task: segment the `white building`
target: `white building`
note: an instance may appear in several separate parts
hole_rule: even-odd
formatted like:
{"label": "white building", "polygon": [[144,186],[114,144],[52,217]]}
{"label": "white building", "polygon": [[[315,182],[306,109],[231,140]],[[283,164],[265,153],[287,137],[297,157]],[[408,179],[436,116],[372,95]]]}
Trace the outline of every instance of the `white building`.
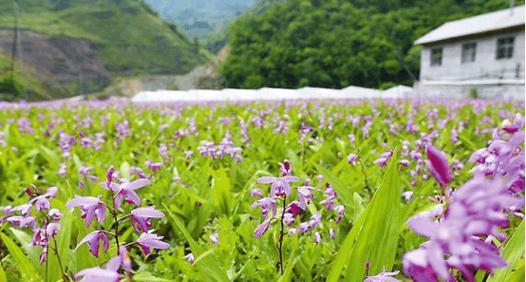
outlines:
{"label": "white building", "polygon": [[415,41],[415,45],[422,45],[420,75],[420,81],[415,84],[416,91],[423,97],[435,96],[440,97],[469,97],[473,95],[488,98],[511,97],[524,99],[525,25],[524,6],[519,6],[514,8],[502,10],[459,20],[447,22]]}

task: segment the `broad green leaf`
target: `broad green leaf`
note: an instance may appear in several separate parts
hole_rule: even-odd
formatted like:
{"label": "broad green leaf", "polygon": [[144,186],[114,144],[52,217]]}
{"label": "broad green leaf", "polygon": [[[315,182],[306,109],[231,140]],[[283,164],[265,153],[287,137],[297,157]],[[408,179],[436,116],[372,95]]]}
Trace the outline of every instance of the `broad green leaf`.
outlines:
{"label": "broad green leaf", "polygon": [[[218,258],[211,255],[203,256],[200,261],[195,264],[201,268],[204,273],[208,275],[212,280],[217,281],[229,281],[229,279],[225,272],[223,271],[218,263]],[[187,241],[194,256],[195,257],[199,257],[205,252],[203,248],[194,240],[179,218],[174,214],[170,210],[164,203],[165,210],[166,210],[175,226],[183,235]]]}
{"label": "broad green leaf", "polygon": [[217,210],[222,212],[223,214],[228,215],[230,214],[233,198],[232,200],[231,186],[230,179],[223,168],[218,170],[211,170],[211,174],[213,178],[213,184],[212,189],[210,194],[211,200]]}
{"label": "broad green leaf", "polygon": [[25,255],[21,248],[13,242],[13,240],[3,233],[0,233],[0,237],[4,243],[19,271],[23,278],[29,281],[42,281],[36,268],[31,262]]}
{"label": "broad green leaf", "polygon": [[[505,246],[502,255],[508,264],[508,267],[495,271],[495,274],[486,281],[491,282],[508,281],[512,282],[517,281],[524,281],[524,265],[525,243],[525,232],[524,219],[519,226],[510,238],[510,239]],[[522,279],[520,280],[513,280],[515,279]]]}
{"label": "broad green leaf", "polygon": [[[327,281],[339,281],[343,273],[346,281],[363,281],[365,274],[365,267],[366,261],[370,261],[370,268],[369,273],[378,273],[384,270],[389,270],[392,268],[397,249],[398,239],[401,228],[401,208],[400,201],[401,189],[399,181],[399,174],[395,155],[390,161],[385,174],[380,185],[374,194],[370,202],[345,239],[331,268]],[[345,266],[347,268],[344,273]]]}
{"label": "broad green leaf", "polygon": [[39,263],[39,259],[41,247],[33,247],[31,243],[32,239],[30,235],[29,235],[23,231],[13,228],[9,229],[14,238],[20,245],[20,246],[27,257],[32,263],[34,265],[38,265]]}
{"label": "broad green leaf", "polygon": [[170,279],[167,279],[155,277],[152,273],[146,272],[139,272],[133,275],[133,281],[146,282],[170,282],[174,280]]}
{"label": "broad green leaf", "polygon": [[7,278],[4,270],[1,265],[0,263],[0,282],[7,282]]}
{"label": "broad green leaf", "polygon": [[119,170],[120,173],[122,177],[127,179],[131,179],[130,172],[130,166],[128,162],[123,162],[120,167]]}

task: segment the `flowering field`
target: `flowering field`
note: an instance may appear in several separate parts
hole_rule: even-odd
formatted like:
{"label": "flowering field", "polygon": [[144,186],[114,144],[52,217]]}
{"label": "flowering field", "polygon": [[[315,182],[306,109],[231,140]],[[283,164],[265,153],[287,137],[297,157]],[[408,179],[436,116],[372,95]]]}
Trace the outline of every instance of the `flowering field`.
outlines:
{"label": "flowering field", "polygon": [[131,104],[106,102],[23,104],[0,104],[0,281],[399,281],[524,281],[524,140],[523,103],[486,101],[386,101],[361,101],[178,105]]}

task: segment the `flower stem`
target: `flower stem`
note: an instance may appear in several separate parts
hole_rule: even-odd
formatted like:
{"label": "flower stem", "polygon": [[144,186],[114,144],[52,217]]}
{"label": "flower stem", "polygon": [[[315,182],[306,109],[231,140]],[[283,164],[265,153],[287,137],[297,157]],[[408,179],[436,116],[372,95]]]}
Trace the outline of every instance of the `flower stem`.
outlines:
{"label": "flower stem", "polygon": [[[47,257],[46,257],[45,268],[45,281],[47,282],[48,280],[48,261],[49,261]],[[49,245],[46,245],[46,256],[49,254]]]}
{"label": "flower stem", "polygon": [[370,193],[371,191],[368,181],[367,175],[365,171],[365,168],[362,162],[360,162],[361,172],[364,178],[364,183],[366,190],[368,190]]}
{"label": "flower stem", "polygon": [[54,245],[54,251],[57,258],[57,259],[64,281],[68,281],[69,280],[65,272],[64,271],[63,265],[59,254],[58,247],[56,240],[53,236],[52,238]]}
{"label": "flower stem", "polygon": [[283,275],[284,271],[283,270],[283,254],[282,250],[283,244],[284,234],[284,217],[286,206],[286,195],[284,195],[283,206],[283,208],[280,220],[280,229],[279,248],[279,269],[282,275]]}
{"label": "flower stem", "polygon": [[119,240],[118,235],[119,237],[119,226],[118,209],[116,208],[115,199],[114,200],[115,196],[114,191],[110,189],[111,193],[112,203],[111,213],[113,217],[114,221],[114,232],[115,236],[114,236],[117,249],[117,255],[120,255],[120,247]]}

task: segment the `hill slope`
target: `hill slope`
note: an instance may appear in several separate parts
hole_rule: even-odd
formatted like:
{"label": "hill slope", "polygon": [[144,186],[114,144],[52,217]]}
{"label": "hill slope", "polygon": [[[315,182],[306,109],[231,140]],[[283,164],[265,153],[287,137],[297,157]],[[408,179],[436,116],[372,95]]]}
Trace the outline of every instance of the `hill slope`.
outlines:
{"label": "hill slope", "polygon": [[[26,85],[24,92],[30,92],[30,97],[41,98],[46,96],[57,97],[80,94],[98,90],[110,83],[112,77],[142,74],[153,74],[167,73],[180,74],[188,72],[197,65],[206,61],[205,56],[173,25],[165,23],[143,1],[131,0],[26,0],[20,2],[18,9],[19,19],[19,32],[17,61],[23,74],[17,76],[19,80],[29,76],[40,82],[38,88],[27,80],[21,82]],[[12,1],[0,0],[0,49],[3,53],[4,60],[9,60],[12,49],[15,8]],[[0,64],[0,77],[8,75],[4,64]],[[0,93],[2,84],[0,79]]]}
{"label": "hill slope", "polygon": [[145,2],[151,5],[159,13],[162,18],[178,25],[185,31],[189,38],[196,38],[200,40],[206,39],[209,35],[219,30],[223,27],[231,20],[238,16],[258,1],[256,0],[164,0],[145,0]]}
{"label": "hill slope", "polygon": [[291,87],[314,86],[339,88],[351,85],[371,87],[387,87],[393,84],[411,84],[419,72],[419,47],[412,46],[415,39],[446,21],[480,13],[506,8],[510,4],[507,0],[324,0],[289,0],[267,7],[262,13],[250,13],[239,18],[231,27],[230,44],[231,52],[220,70],[226,87],[256,88],[265,86],[278,87]]}

